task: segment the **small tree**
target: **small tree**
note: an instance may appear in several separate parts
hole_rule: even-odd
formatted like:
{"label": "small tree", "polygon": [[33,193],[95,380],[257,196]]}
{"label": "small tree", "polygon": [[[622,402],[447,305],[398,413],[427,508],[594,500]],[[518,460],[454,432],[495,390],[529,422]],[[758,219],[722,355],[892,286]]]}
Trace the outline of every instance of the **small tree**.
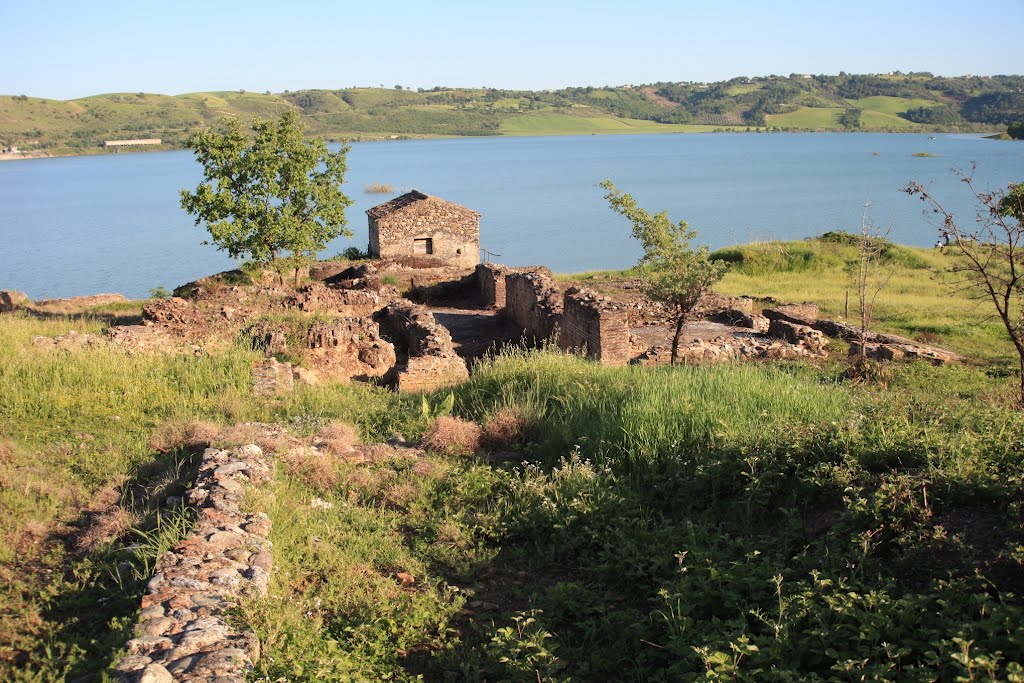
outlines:
{"label": "small tree", "polygon": [[976,200],[975,224],[972,228],[959,221],[921,183],[911,182],[902,189],[910,195],[919,197],[930,209],[929,213],[939,219],[939,227],[954,261],[950,269],[956,286],[976,299],[990,302],[1004,326],[1017,353],[1021,374],[1019,382],[1019,401],[1024,408],[1024,183],[1010,183],[1005,190],[988,192],[977,189],[973,179],[974,165],[970,172],[954,171],[967,186]]}
{"label": "small tree", "polygon": [[677,362],[679,341],[684,324],[691,318],[702,295],[724,276],[728,264],[711,260],[708,247],[691,248],[690,243],[697,235],[695,230],[690,229],[686,221],[671,223],[666,210],[652,215],[638,205],[631,195],[623,193],[607,178],[599,185],[608,192],[605,197],[613,211],[625,217],[633,223],[633,236],[641,242],[645,252],[638,265],[644,292],[653,299],[670,305],[675,326],[671,354],[672,365]]}
{"label": "small tree", "polygon": [[[204,179],[193,192],[181,190],[181,206],[196,217],[196,225],[205,222],[213,244],[233,257],[249,257],[258,263],[269,263],[283,283],[283,270],[289,266],[294,267],[296,284],[302,262],[313,257],[336,237],[353,235],[346,226],[345,209],[353,203],[340,189],[346,172],[347,146],[332,154],[321,139],[304,141],[303,128],[295,111],[287,111],[275,121],[252,120],[252,140],[242,130],[237,120],[226,121],[224,134],[204,128],[191,135],[187,143],[204,169]],[[290,257],[282,258],[289,251]]]}
{"label": "small tree", "polygon": [[875,303],[883,288],[887,285],[893,274],[892,269],[884,269],[882,264],[885,251],[888,245],[888,236],[892,229],[880,230],[872,220],[869,202],[865,202],[860,225],[856,238],[857,258],[849,263],[849,269],[857,288],[859,320],[857,360],[862,364],[866,358],[866,346],[872,320]]}

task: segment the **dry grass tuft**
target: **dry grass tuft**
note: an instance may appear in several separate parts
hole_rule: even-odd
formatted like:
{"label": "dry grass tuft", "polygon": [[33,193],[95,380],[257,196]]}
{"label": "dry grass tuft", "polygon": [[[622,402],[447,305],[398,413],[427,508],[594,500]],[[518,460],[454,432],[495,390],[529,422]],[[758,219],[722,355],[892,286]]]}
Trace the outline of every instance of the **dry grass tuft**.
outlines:
{"label": "dry grass tuft", "polygon": [[281,459],[288,474],[296,477],[312,488],[320,490],[326,490],[336,488],[342,480],[339,472],[337,463],[330,458],[316,451],[306,448],[297,448],[286,453]]}
{"label": "dry grass tuft", "polygon": [[239,423],[222,430],[215,436],[215,444],[221,448],[231,448],[251,444],[255,444],[265,451],[278,452],[286,442],[286,438],[282,433],[267,426],[256,423]]}
{"label": "dry grass tuft", "polygon": [[313,442],[319,447],[335,456],[341,456],[349,453],[358,442],[358,435],[355,429],[347,423],[337,421],[331,423],[321,430]]}
{"label": "dry grass tuft", "polygon": [[351,488],[360,490],[365,489],[369,486],[372,478],[370,471],[364,468],[359,468],[350,472],[346,479],[346,482]]}
{"label": "dry grass tuft", "polygon": [[14,462],[14,445],[7,441],[0,440],[0,465],[9,464]]}
{"label": "dry grass tuft", "polygon": [[480,445],[487,450],[494,451],[506,450],[536,440],[538,431],[536,421],[521,408],[517,406],[508,406],[500,409],[487,419],[483,427],[480,438]]}
{"label": "dry grass tuft", "polygon": [[158,452],[165,453],[181,448],[186,448],[192,450],[208,447],[216,438],[220,430],[218,426],[208,421],[191,419],[189,420],[170,420],[160,424],[150,438],[150,447]]}
{"label": "dry grass tuft", "polygon": [[423,445],[427,448],[432,450],[464,455],[472,454],[480,447],[481,428],[474,422],[447,416],[438,416],[423,437]]}
{"label": "dry grass tuft", "polygon": [[130,512],[121,507],[115,505],[93,514],[89,525],[77,538],[75,543],[78,551],[91,552],[102,546],[122,537],[137,520]]}
{"label": "dry grass tuft", "polygon": [[400,509],[407,509],[409,505],[417,496],[417,489],[413,486],[409,484],[397,484],[390,487],[386,492],[384,498],[389,505]]}
{"label": "dry grass tuft", "polygon": [[437,463],[431,460],[423,458],[415,461],[411,468],[411,472],[418,476],[433,478],[440,478],[444,476],[445,470]]}

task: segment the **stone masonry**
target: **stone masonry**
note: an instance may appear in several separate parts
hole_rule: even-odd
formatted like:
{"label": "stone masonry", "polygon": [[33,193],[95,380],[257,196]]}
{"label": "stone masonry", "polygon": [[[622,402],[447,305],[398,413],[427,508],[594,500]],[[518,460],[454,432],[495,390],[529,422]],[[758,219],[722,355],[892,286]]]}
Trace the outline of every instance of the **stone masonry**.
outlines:
{"label": "stone masonry", "polygon": [[175,681],[242,683],[260,655],[260,644],[254,633],[235,631],[226,621],[227,611],[236,605],[240,596],[251,593],[266,594],[273,561],[269,536],[271,521],[264,513],[246,514],[240,507],[246,485],[259,485],[270,478],[272,469],[259,446],[248,445],[230,451],[209,448],[204,452],[196,482],[186,499],[197,509],[199,518],[194,532],[159,559],[143,600],[135,637],[126,644],[128,653],[114,668],[125,683],[168,683]]}
{"label": "stone masonry", "polygon": [[476,273],[481,300],[484,306],[502,310],[506,305],[506,292],[505,277],[514,270],[504,265],[489,263],[481,263],[476,266]]}
{"label": "stone masonry", "polygon": [[539,268],[528,272],[511,272],[505,276],[506,304],[505,315],[524,331],[525,335],[538,343],[553,337],[562,313],[562,297],[548,268]]}
{"label": "stone masonry", "polygon": [[479,261],[479,213],[471,209],[413,190],[390,201],[367,210],[369,233],[368,253],[375,258],[395,258],[409,256],[427,256],[452,265],[474,267]]}
{"label": "stone masonry", "polygon": [[587,356],[604,364],[621,365],[628,363],[631,356],[630,337],[627,310],[609,299],[587,289],[573,287],[565,292],[562,317],[560,322],[558,343],[561,348],[584,351]]}
{"label": "stone masonry", "polygon": [[391,377],[398,391],[422,391],[456,384],[467,379],[469,375],[465,361],[455,351],[451,335],[447,329],[438,323],[431,312],[424,307],[405,300],[399,300],[386,307],[380,314],[382,329],[387,330],[396,346],[405,352],[395,367]]}

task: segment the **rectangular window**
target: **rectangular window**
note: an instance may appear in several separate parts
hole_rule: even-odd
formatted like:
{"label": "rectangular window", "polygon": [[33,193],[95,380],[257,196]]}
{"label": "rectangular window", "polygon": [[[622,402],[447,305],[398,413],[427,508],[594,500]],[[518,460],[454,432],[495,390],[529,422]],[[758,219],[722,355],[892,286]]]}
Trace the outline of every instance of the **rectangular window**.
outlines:
{"label": "rectangular window", "polygon": [[414,254],[433,254],[433,249],[432,238],[418,238],[414,240]]}

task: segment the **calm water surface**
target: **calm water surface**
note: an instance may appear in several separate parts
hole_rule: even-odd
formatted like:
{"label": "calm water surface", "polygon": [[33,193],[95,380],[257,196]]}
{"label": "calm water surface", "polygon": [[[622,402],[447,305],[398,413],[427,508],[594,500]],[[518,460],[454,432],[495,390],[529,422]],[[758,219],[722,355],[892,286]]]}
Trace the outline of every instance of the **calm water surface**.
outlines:
{"label": "calm water surface", "polygon": [[[607,177],[651,211],[668,209],[673,220],[683,218],[700,231],[700,241],[714,247],[765,238],[802,238],[835,229],[856,229],[866,200],[870,200],[875,222],[891,226],[893,240],[923,246],[935,244],[936,231],[921,215],[921,203],[897,191],[912,178],[928,185],[959,215],[973,217],[973,205],[949,170],[976,162],[981,187],[1024,180],[1024,144],[962,135],[852,134],[687,134],[654,135],[460,139],[363,143],[352,146],[345,190],[355,201],[347,216],[355,237],[334,242],[324,254],[331,255],[353,245],[365,249],[368,235],[364,210],[391,197],[365,194],[361,188],[372,182],[390,183],[401,189],[416,188],[481,211],[481,245],[509,265],[545,264],[560,272],[625,267],[636,261],[641,251],[630,236],[630,226],[608,209],[596,184]],[[0,289],[17,288],[35,299],[111,291],[142,298],[157,284],[168,288],[235,265],[226,255],[201,244],[207,233],[179,208],[178,190],[195,186],[202,177],[190,151],[30,160],[0,163]],[[937,156],[913,157],[919,151]]]}

